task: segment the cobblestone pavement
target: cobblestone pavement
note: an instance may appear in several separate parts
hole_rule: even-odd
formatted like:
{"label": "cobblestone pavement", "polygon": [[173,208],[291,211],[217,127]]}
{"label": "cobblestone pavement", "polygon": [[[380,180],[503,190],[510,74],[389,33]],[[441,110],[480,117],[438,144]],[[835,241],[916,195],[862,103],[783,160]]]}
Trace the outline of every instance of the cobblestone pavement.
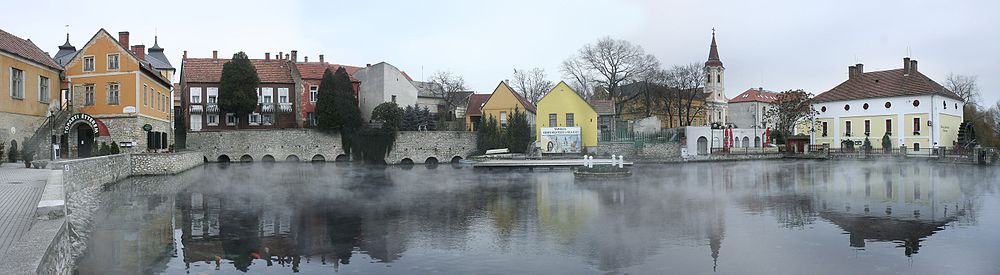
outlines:
{"label": "cobblestone pavement", "polygon": [[7,249],[25,233],[31,227],[35,210],[37,206],[51,170],[43,169],[25,169],[21,163],[5,163],[0,166],[0,255],[5,254]]}

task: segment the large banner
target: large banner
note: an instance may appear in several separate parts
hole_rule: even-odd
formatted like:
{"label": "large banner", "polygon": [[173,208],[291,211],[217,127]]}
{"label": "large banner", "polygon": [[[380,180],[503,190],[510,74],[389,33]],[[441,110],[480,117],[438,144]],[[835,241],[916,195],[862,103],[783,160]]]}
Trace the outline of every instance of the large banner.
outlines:
{"label": "large banner", "polygon": [[539,146],[542,153],[580,153],[582,149],[581,134],[581,127],[542,127],[540,130],[541,133]]}

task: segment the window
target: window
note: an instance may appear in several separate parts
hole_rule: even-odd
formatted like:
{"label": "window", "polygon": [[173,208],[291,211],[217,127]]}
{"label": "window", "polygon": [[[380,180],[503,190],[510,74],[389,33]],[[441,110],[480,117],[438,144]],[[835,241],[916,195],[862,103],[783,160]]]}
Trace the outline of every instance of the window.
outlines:
{"label": "window", "polygon": [[201,87],[194,87],[190,88],[190,102],[194,104],[199,104],[201,103],[202,89]]}
{"label": "window", "polygon": [[251,113],[249,116],[249,124],[252,125],[258,125],[260,120],[260,114],[258,113]]}
{"label": "window", "polygon": [[557,127],[557,114],[553,113],[549,114],[549,127]]}
{"label": "window", "polygon": [[317,122],[316,115],[314,112],[308,112],[307,114],[309,126],[317,126]]}
{"label": "window", "polygon": [[947,105],[946,101],[941,102],[943,103],[943,109],[947,109]]}
{"label": "window", "polygon": [[21,69],[11,68],[11,97],[19,99],[24,99],[24,73]]}
{"label": "window", "polygon": [[109,83],[107,86],[107,95],[108,99],[107,100],[109,105],[115,105],[119,104],[120,88],[118,83]]}
{"label": "window", "polygon": [[920,130],[921,130],[920,118],[914,118],[913,121],[913,128],[914,134],[919,135]]}
{"label": "window", "polygon": [[119,68],[119,54],[109,54],[107,57],[108,70],[118,70]]}
{"label": "window", "polygon": [[850,109],[850,105],[846,104],[845,103],[844,109],[845,111],[849,111]]}
{"label": "window", "polygon": [[93,72],[95,69],[95,61],[94,56],[85,56],[83,59],[83,71],[86,72]]}
{"label": "window", "polygon": [[51,90],[50,89],[50,79],[44,76],[39,76],[39,95],[38,97],[40,102],[47,103],[50,99]]}
{"label": "window", "polygon": [[868,103],[864,103],[863,105],[863,109],[866,110],[869,108],[869,104]]}
{"label": "window", "polygon": [[150,102],[149,104],[151,105],[155,105],[155,99],[151,98],[152,97],[152,93],[146,84],[143,84],[143,86],[142,90],[145,95],[148,95]]}
{"label": "window", "polygon": [[228,113],[226,114],[227,120],[227,126],[233,126],[237,124],[238,122],[238,117],[234,116],[236,115],[232,113]]}
{"label": "window", "polygon": [[890,119],[886,119],[886,133],[889,135],[891,135],[892,131],[892,120]]}
{"label": "window", "polygon": [[84,86],[85,100],[85,105],[89,106],[94,105],[95,105],[95,87],[93,84],[89,84]]}
{"label": "window", "polygon": [[912,103],[914,107],[918,107],[920,104],[919,100],[914,100]]}
{"label": "window", "polygon": [[278,92],[279,103],[288,103],[289,101],[289,89],[287,88],[280,88],[279,87]]}
{"label": "window", "polygon": [[506,128],[507,124],[507,113],[505,112],[500,112],[500,122],[501,128]]}
{"label": "window", "polygon": [[826,122],[822,122],[821,124],[821,128],[822,136],[824,137],[828,136],[828,123]]}
{"label": "window", "polygon": [[264,103],[272,103],[272,96],[270,95],[264,95],[262,99]]}
{"label": "window", "polygon": [[264,114],[262,117],[262,124],[265,125],[272,125],[274,120],[273,114]]}
{"label": "window", "polygon": [[212,104],[217,103],[218,92],[218,88],[216,87],[208,87],[206,90],[207,94],[206,99],[207,97],[207,103]]}
{"label": "window", "polygon": [[865,135],[869,135],[871,132],[871,127],[870,120],[865,120]]}
{"label": "window", "polygon": [[[258,99],[259,103],[271,102],[270,100],[273,96],[273,94],[274,88],[267,87],[269,88],[260,88],[259,90]],[[268,99],[269,100],[265,101],[265,96],[267,100]]]}
{"label": "window", "polygon": [[821,112],[826,112],[827,108],[824,106],[822,107],[821,108]]}
{"label": "window", "polygon": [[920,143],[914,143],[913,146],[913,151],[916,152],[920,151]]}
{"label": "window", "polygon": [[218,115],[211,114],[207,116],[207,124],[210,126],[217,126],[218,124]]}
{"label": "window", "polygon": [[391,101],[392,103],[396,103],[397,101],[396,102],[397,97],[396,95],[392,95],[391,97]]}
{"label": "window", "polygon": [[310,102],[314,102],[313,103],[317,101],[318,90],[318,86],[312,85],[314,86],[310,86],[310,91],[309,96]]}
{"label": "window", "polygon": [[851,121],[846,121],[845,124],[846,129],[845,132],[845,136],[846,136],[850,137],[852,133]]}
{"label": "window", "polygon": [[890,102],[886,102],[884,106],[885,106],[886,109],[892,108],[891,107],[892,104]]}
{"label": "window", "polygon": [[575,126],[574,121],[574,114],[572,113],[567,113],[566,116],[566,127],[573,127]]}
{"label": "window", "polygon": [[191,114],[190,127],[192,131],[200,131],[202,127],[202,124],[201,115],[197,114]]}

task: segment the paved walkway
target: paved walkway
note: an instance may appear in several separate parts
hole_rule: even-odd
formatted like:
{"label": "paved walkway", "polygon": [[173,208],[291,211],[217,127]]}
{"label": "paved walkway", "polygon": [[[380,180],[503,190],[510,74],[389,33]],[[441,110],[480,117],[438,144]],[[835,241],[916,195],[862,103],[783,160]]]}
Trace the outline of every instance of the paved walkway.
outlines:
{"label": "paved walkway", "polygon": [[5,254],[8,248],[30,229],[34,218],[34,214],[44,189],[46,180],[50,174],[51,170],[43,169],[25,169],[21,163],[5,163],[0,166],[0,255]]}

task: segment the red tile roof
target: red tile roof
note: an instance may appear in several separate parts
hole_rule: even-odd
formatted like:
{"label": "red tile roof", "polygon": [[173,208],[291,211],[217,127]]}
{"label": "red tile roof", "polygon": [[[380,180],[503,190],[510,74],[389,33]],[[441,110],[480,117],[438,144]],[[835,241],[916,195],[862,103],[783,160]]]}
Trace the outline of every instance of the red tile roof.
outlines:
{"label": "red tile roof", "polygon": [[354,73],[363,68],[359,67],[336,64],[332,64],[325,62],[301,62],[296,64],[297,68],[300,74],[303,79],[314,79],[318,80],[322,78],[325,71],[328,68],[335,71],[341,67],[343,67],[350,76],[351,82],[361,82],[352,76]]}
{"label": "red tile roof", "polygon": [[601,100],[593,99],[589,101],[589,102],[592,107],[598,115],[615,115],[615,105],[612,100]]}
{"label": "red tile roof", "polygon": [[904,69],[888,70],[863,73],[851,79],[847,80],[830,90],[814,97],[814,102],[824,102],[848,100],[872,98],[905,96],[910,95],[936,95],[961,100],[959,96],[917,71],[913,71],[907,76]]}
{"label": "red tile roof", "polygon": [[484,103],[488,100],[491,94],[472,94],[469,98],[469,102],[466,111],[466,115],[478,116],[482,116],[481,108]]}
{"label": "red tile roof", "polygon": [[756,102],[773,103],[777,99],[778,93],[776,93],[764,90],[761,88],[755,89],[751,88],[744,92],[729,100],[729,103],[748,102]]}
{"label": "red tile roof", "polygon": [[[228,59],[196,58],[189,58],[182,61],[182,76],[186,82],[193,83],[215,83],[220,81],[223,65],[230,60]],[[281,60],[271,59],[269,62],[262,59],[251,59],[252,64],[255,66],[261,83],[294,83],[288,64],[287,60]]]}
{"label": "red tile roof", "polygon": [[536,113],[536,106],[529,101],[519,92],[508,86],[517,100],[524,106],[525,106],[525,109],[532,113]]}
{"label": "red tile roof", "polygon": [[0,51],[6,52],[13,55],[29,60],[43,66],[58,70],[63,68],[59,65],[44,52],[29,40],[22,39],[0,29]]}

